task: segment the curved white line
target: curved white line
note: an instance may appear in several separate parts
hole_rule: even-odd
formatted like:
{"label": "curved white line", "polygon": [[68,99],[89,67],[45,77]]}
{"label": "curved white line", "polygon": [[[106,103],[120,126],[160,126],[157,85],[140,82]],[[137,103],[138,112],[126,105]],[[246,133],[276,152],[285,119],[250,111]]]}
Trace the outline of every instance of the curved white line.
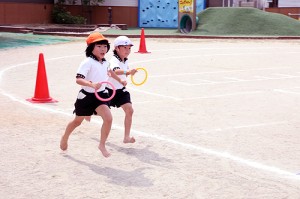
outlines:
{"label": "curved white line", "polygon": [[[132,132],[140,135],[146,137],[148,137],[163,141],[189,149],[195,150],[202,153],[215,156],[219,158],[224,158],[254,168],[265,171],[274,173],[292,179],[300,180],[300,176],[291,172],[275,167],[266,165],[250,160],[241,158],[233,155],[227,152],[221,152],[211,149],[199,146],[178,141],[164,136],[151,133],[147,133],[145,132],[132,129]],[[21,100],[6,92],[0,88],[0,94],[4,95],[12,100],[20,103],[27,106],[49,112],[62,114],[63,115],[70,116],[72,115],[67,113],[62,110],[56,110],[46,107],[31,103],[24,100]],[[0,81],[3,74],[9,70],[16,67],[31,64],[37,62],[28,62],[8,67],[0,71]],[[75,56],[80,56],[78,55],[71,56],[66,56],[57,58],[47,59],[52,60],[62,59]],[[114,128],[121,130],[123,130],[123,127],[117,125],[113,125]],[[98,123],[99,121],[92,120],[92,122]]]}

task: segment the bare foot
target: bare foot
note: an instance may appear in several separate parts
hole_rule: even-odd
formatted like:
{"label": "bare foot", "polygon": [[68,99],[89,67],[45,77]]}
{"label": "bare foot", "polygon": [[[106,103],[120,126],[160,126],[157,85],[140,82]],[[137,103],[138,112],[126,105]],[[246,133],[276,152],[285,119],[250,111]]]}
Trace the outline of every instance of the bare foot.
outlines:
{"label": "bare foot", "polygon": [[103,155],[103,156],[107,158],[108,157],[112,155],[106,150],[105,146],[103,146],[99,145],[98,147],[101,152]]}
{"label": "bare foot", "polygon": [[128,138],[124,138],[123,143],[135,143],[135,138],[133,137],[126,137]]}
{"label": "bare foot", "polygon": [[68,145],[68,139],[66,138],[64,138],[64,136],[61,138],[60,145],[61,150],[65,151],[66,149],[67,151]]}

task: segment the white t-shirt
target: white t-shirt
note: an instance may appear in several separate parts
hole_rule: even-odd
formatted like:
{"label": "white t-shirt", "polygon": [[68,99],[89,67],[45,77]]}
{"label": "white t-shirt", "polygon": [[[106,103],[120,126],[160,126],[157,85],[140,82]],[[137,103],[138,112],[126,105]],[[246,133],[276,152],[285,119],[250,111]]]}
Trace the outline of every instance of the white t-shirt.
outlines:
{"label": "white t-shirt", "polygon": [[[117,57],[113,56],[110,61],[110,69],[114,71],[114,70],[118,69],[122,70],[127,71],[129,70],[128,61],[127,59],[125,62],[125,63],[120,61]],[[124,87],[121,83],[114,79],[115,78],[110,77],[109,80],[115,87],[117,89],[122,89]],[[126,80],[127,78],[125,74],[121,74],[123,75],[118,75],[122,80]],[[110,88],[112,88],[109,85],[107,86]]]}
{"label": "white t-shirt", "polygon": [[[109,63],[107,61],[103,61],[102,63],[90,57],[87,57],[86,59],[82,61],[77,71],[77,74],[83,75],[85,80],[90,81],[94,83],[98,82],[107,81],[109,77],[108,74],[109,67]],[[90,93],[92,93],[96,91],[92,88],[88,86],[82,86],[82,89]],[[105,90],[106,84],[103,84],[97,91],[97,92]]]}

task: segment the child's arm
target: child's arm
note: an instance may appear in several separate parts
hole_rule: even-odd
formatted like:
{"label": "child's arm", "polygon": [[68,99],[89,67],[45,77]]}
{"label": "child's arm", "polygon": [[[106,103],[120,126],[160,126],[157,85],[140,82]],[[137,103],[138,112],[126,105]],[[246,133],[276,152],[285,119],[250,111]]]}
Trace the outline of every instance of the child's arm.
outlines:
{"label": "child's arm", "polygon": [[96,89],[96,90],[100,88],[102,84],[98,82],[94,83],[90,81],[86,80],[82,78],[76,78],[76,83],[82,86],[86,86]]}
{"label": "child's arm", "polygon": [[126,84],[128,83],[124,80],[123,80],[119,77],[118,76],[114,71],[110,69],[109,72],[111,74],[111,78],[112,77],[124,86],[128,85]]}
{"label": "child's arm", "polygon": [[126,76],[130,75],[134,75],[137,71],[136,69],[131,69],[127,71],[125,70],[118,69],[114,71],[117,75],[121,75],[125,74]]}
{"label": "child's arm", "polygon": [[133,75],[138,71],[136,69],[132,69],[127,72],[126,71],[126,75]]}

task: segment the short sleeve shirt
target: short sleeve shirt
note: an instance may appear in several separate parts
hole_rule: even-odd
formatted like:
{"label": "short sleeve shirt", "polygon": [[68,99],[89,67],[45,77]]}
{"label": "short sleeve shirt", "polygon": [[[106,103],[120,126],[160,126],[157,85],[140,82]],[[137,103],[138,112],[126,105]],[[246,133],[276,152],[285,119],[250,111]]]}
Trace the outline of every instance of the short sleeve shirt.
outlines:
{"label": "short sleeve shirt", "polygon": [[[108,75],[109,63],[106,61],[100,62],[90,57],[87,57],[86,59],[82,61],[77,71],[77,75],[79,75],[86,80],[94,83],[98,82],[107,81],[109,77]],[[88,92],[91,93],[95,92],[95,90],[92,88],[88,86],[82,86],[82,90],[83,89]],[[98,92],[105,90],[105,86],[107,85],[103,85],[96,91]]]}
{"label": "short sleeve shirt", "polygon": [[[127,71],[129,70],[128,61],[127,59],[125,62],[120,61],[116,56],[113,56],[110,61],[110,69],[114,71],[118,69],[122,70]],[[110,77],[109,80],[114,86],[117,89],[122,89],[124,87],[121,83],[114,79],[115,78]],[[121,74],[123,75],[118,75],[122,80],[126,80],[127,78],[125,74]],[[109,86],[108,86],[109,88],[111,87]]]}

